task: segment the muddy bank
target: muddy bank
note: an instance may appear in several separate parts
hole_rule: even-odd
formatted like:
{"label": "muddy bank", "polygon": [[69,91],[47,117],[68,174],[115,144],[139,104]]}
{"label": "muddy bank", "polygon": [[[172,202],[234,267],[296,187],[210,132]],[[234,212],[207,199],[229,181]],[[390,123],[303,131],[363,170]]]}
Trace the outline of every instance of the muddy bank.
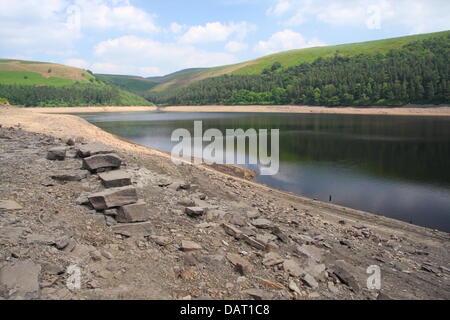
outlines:
{"label": "muddy bank", "polygon": [[[265,298],[270,299],[372,299],[387,297],[395,299],[450,299],[450,238],[448,234],[359,211],[319,202],[276,190],[200,166],[174,165],[166,154],[128,142],[103,131],[78,117],[30,112],[26,109],[1,108],[0,113],[0,179],[1,183],[0,194],[0,296],[10,299],[18,298],[9,281],[27,269],[34,271],[27,274],[26,299],[200,299],[204,298],[229,299]],[[85,160],[79,157],[79,151],[92,141],[103,143],[122,159],[119,169],[129,176],[138,198],[146,204],[146,211],[138,214],[138,221],[145,215],[144,222],[128,223],[110,211],[117,208],[96,210],[89,206],[89,196],[107,191],[102,173],[82,169]],[[69,290],[66,285],[68,267],[75,264],[81,268],[82,280],[80,290]],[[382,283],[381,290],[368,290],[367,285],[367,267],[380,266]],[[48,160],[48,152],[54,148],[64,149],[67,157],[60,161]]]}

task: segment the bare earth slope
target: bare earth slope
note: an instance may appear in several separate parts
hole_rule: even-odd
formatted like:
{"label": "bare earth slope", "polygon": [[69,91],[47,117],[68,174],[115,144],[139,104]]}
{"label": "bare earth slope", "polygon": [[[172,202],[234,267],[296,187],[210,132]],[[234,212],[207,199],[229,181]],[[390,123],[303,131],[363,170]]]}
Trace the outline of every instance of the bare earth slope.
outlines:
{"label": "bare earth slope", "polygon": [[[216,299],[244,299],[255,297],[274,299],[376,299],[381,292],[367,290],[367,267],[377,265],[381,267],[383,297],[414,299],[450,299],[450,264],[449,235],[398,221],[281,192],[205,168],[188,165],[175,166],[165,154],[131,143],[107,133],[77,117],[64,115],[47,115],[16,108],[0,108],[0,199],[14,201],[20,206],[14,210],[0,209],[0,297],[46,299],[194,299],[210,297]],[[142,224],[116,225],[112,218],[76,203],[80,195],[103,190],[97,174],[81,170],[81,160],[74,155],[87,140],[101,142],[115,149],[124,161],[123,170],[130,174],[140,197],[148,204],[149,222]],[[81,268],[81,290],[71,291],[66,288],[67,268],[72,264]],[[63,146],[68,149],[66,161],[52,161],[45,159],[49,148]],[[80,174],[80,181],[60,183],[51,178],[57,172]],[[194,218],[185,214],[185,205],[209,208],[204,215]],[[31,266],[34,271],[23,274],[23,266]],[[74,138],[75,146],[66,145],[67,138]],[[0,208],[7,205],[0,201]]]}

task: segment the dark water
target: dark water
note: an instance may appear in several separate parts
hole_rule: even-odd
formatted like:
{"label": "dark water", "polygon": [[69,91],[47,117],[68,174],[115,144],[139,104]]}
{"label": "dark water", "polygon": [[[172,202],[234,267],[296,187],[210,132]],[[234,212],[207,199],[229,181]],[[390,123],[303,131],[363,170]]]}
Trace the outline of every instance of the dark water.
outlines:
{"label": "dark water", "polygon": [[280,129],[280,172],[275,176],[259,176],[258,181],[267,185],[324,201],[328,201],[331,194],[333,203],[390,217],[432,228],[450,232],[450,118],[393,116],[321,115],[206,113],[124,113],[83,115],[88,120],[105,130],[144,145],[170,152],[174,144],[170,140],[173,129],[184,128],[192,131],[194,120],[203,120],[203,129],[218,128],[225,134],[225,129]]}

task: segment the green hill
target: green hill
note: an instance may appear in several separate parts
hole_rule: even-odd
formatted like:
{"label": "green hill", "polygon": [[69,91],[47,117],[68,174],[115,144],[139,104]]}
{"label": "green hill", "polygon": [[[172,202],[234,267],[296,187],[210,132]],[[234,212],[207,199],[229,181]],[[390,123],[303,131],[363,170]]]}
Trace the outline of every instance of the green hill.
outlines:
{"label": "green hill", "polygon": [[175,88],[183,87],[198,81],[227,74],[240,75],[261,74],[266,68],[270,68],[275,62],[279,62],[283,68],[295,66],[305,62],[312,62],[318,58],[333,57],[337,52],[340,56],[351,57],[363,54],[375,54],[379,53],[384,54],[393,49],[398,49],[409,43],[437,36],[450,35],[450,31],[446,31],[436,33],[424,34],[367,42],[320,47],[292,50],[270,55],[254,60],[233,65],[201,69],[189,69],[172,75],[153,88],[152,91],[162,91]]}
{"label": "green hill", "polygon": [[[43,62],[28,61],[5,59],[0,59],[0,98],[5,98],[12,104],[31,106],[64,106],[87,105],[152,105],[148,101],[137,95],[96,77],[90,71],[58,64]],[[147,87],[145,90],[151,89],[151,87]]]}
{"label": "green hill", "polygon": [[131,92],[139,93],[148,91],[160,83],[157,81],[138,76],[118,75],[99,74],[95,74],[96,78],[104,82],[112,84]]}
{"label": "green hill", "polygon": [[[317,48],[286,52],[256,60],[252,64],[228,74],[208,78],[165,90],[157,90],[147,91],[144,95],[148,100],[158,104],[171,105],[205,105],[228,104],[236,105],[257,104],[274,104],[278,105],[289,104],[337,106],[400,106],[410,104],[450,104],[450,31],[424,36],[419,36],[374,42],[333,47]],[[402,44],[399,48],[393,47]]]}

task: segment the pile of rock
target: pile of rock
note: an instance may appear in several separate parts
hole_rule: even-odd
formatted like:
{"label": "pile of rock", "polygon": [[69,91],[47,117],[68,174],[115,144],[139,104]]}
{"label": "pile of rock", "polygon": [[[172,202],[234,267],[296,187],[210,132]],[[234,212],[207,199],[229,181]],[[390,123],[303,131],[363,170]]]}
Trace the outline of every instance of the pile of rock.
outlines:
{"label": "pile of rock", "polygon": [[[83,159],[82,169],[88,170],[91,174],[98,174],[103,186],[106,187],[104,191],[88,195],[84,201],[78,203],[89,205],[98,212],[102,213],[109,218],[113,217],[117,223],[131,223],[144,222],[150,219],[146,203],[139,199],[136,188],[132,184],[131,178],[129,174],[121,169],[123,161],[116,153],[114,149],[100,143],[88,143],[80,146],[77,150],[77,156]],[[61,161],[65,160],[67,150],[63,147],[59,147],[48,150],[47,159]]]}

